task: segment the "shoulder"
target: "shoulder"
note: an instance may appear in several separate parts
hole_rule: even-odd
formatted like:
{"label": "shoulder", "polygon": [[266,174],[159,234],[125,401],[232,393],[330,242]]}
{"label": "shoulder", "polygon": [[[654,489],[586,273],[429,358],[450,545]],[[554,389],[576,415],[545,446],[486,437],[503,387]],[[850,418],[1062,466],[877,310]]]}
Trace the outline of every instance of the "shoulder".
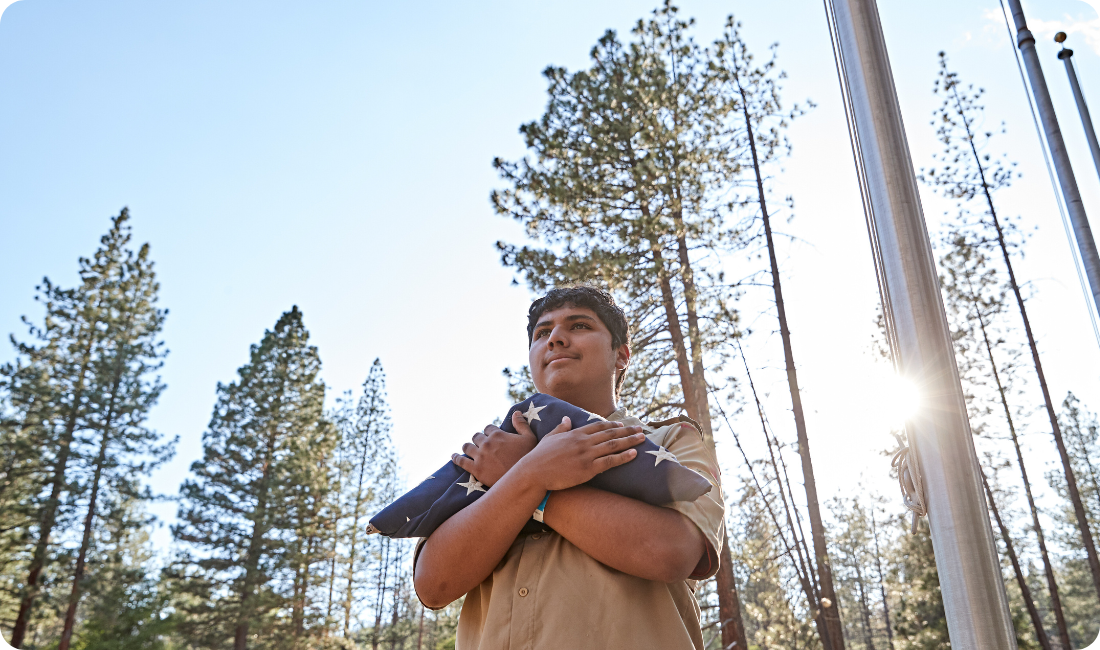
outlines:
{"label": "shoulder", "polygon": [[670,449],[674,446],[681,447],[704,448],[705,444],[701,431],[701,426],[695,421],[684,414],[664,420],[647,422],[644,426],[648,437],[656,443]]}
{"label": "shoulder", "polygon": [[684,414],[664,420],[646,423],[646,435],[652,442],[672,452],[680,463],[696,471],[703,472],[715,485],[720,483],[721,472],[715,456],[703,438],[702,427],[694,420]]}

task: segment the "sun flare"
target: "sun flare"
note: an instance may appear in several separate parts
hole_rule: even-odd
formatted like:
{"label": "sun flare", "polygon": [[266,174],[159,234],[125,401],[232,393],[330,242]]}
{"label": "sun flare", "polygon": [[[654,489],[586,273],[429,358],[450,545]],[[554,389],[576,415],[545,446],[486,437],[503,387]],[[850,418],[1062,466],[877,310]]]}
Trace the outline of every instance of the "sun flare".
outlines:
{"label": "sun flare", "polygon": [[915,383],[908,379],[897,374],[890,368],[882,368],[866,377],[864,394],[869,417],[874,427],[888,430],[901,429],[906,421],[916,415],[921,405],[920,392]]}

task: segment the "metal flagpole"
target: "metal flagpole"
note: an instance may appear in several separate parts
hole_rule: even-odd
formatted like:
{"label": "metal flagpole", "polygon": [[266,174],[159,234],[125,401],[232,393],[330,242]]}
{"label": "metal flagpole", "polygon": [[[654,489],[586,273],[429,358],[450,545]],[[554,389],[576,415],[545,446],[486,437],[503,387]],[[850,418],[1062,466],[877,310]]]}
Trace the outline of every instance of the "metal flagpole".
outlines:
{"label": "metal flagpole", "polygon": [[911,490],[926,506],[952,649],[959,650],[1011,650],[1017,647],[964,401],[933,258],[875,0],[830,0],[839,48],[839,65],[854,130],[855,150],[868,216],[868,224],[894,356],[900,372],[920,388],[921,409],[907,424],[908,439],[917,457],[919,471],[914,471]]}
{"label": "metal flagpole", "polygon": [[1023,59],[1051,156],[1068,211],[1070,220],[1093,298],[1093,306],[1100,314],[1100,256],[1087,217],[1061,132],[1035,46],[1034,36],[1027,27],[1020,0],[1007,0],[1017,32],[1017,43]]}
{"label": "metal flagpole", "polygon": [[1064,42],[1068,36],[1063,32],[1058,32],[1055,36],[1055,41],[1063,46],[1057,55],[1059,59],[1063,60],[1082,123],[1094,162],[1099,175],[1100,173],[1100,148],[1090,115],[1072,60],[1073,50],[1065,47]]}

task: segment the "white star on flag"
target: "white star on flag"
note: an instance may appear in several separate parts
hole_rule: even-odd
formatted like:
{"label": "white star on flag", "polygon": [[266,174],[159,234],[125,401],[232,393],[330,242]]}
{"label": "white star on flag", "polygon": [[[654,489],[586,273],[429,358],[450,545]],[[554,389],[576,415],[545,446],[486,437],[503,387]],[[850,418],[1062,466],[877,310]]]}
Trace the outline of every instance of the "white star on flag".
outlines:
{"label": "white star on flag", "polygon": [[541,417],[539,416],[539,412],[547,407],[546,406],[538,407],[532,402],[527,412],[523,414],[524,417],[527,421],[529,423],[535,420],[540,420],[541,422]]}
{"label": "white star on flag", "polygon": [[420,484],[422,484],[428,481],[429,480],[436,478],[433,474],[422,481],[421,482]]}
{"label": "white star on flag", "polygon": [[481,482],[474,478],[471,474],[467,482],[459,482],[457,485],[467,488],[467,497],[475,491],[485,492],[486,491]]}
{"label": "white star on flag", "polygon": [[656,456],[655,466],[660,464],[664,460],[669,460],[674,462],[678,462],[674,454],[673,454],[661,446],[658,451],[647,451],[646,453]]}
{"label": "white star on flag", "polygon": [[602,420],[604,419],[596,414],[590,414],[590,416],[587,421],[592,421],[593,419]]}

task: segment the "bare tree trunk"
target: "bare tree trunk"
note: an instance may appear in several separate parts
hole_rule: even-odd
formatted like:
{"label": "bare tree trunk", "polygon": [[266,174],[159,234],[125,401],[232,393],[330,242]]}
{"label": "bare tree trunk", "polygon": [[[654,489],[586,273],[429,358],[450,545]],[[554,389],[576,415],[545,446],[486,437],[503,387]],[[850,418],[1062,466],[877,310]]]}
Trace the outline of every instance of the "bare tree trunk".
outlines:
{"label": "bare tree trunk", "polygon": [[[1017,458],[1033,523],[1044,568],[1045,575],[1062,647],[1068,650],[1072,648],[1055,575],[1049,556],[1036,504],[1031,487],[1005,389],[1001,381],[984,318],[969,278],[967,277],[972,299],[975,304],[975,310],[987,354]],[[1012,554],[1011,544],[1007,536],[1007,531],[1003,531],[1003,535]],[[991,508],[996,509],[990,491]],[[1030,599],[1030,593],[1025,598]]]}
{"label": "bare tree trunk", "polygon": [[894,650],[893,635],[892,625],[890,619],[888,602],[881,562],[881,554],[877,532],[877,524],[875,520],[874,509],[872,506],[871,516],[872,518],[872,531],[873,535],[877,577],[879,583],[888,642],[890,650]]}
{"label": "bare tree trunk", "polygon": [[387,578],[389,566],[389,561],[390,539],[387,538],[382,541],[385,550],[382,556],[382,563],[379,570],[379,578],[377,592],[375,619],[371,642],[372,646],[372,650],[377,650],[379,643],[379,629],[381,625],[382,615],[384,609],[385,595],[387,588]]}
{"label": "bare tree trunk", "polygon": [[[667,324],[672,341],[687,413],[704,429],[701,433],[711,452],[715,450],[710,420],[704,371],[701,362],[697,368],[697,375],[704,380],[702,394],[697,391],[696,374],[692,371],[670,281],[664,265],[659,242],[651,242],[658,275]],[[727,541],[723,543],[716,582],[719,599],[719,611],[723,646],[729,648],[748,648],[736,583],[731,564],[732,560]],[[693,349],[702,349],[693,342]]]}
{"label": "bare tree trunk", "polygon": [[865,643],[867,650],[875,650],[873,639],[870,612],[867,600],[865,587],[863,579],[862,572],[858,558],[852,558],[852,564],[855,569],[863,631],[864,631]]}
{"label": "bare tree trunk", "polygon": [[366,455],[364,451],[364,455],[360,457],[359,468],[356,491],[356,501],[353,511],[353,518],[351,528],[351,537],[349,547],[348,565],[346,574],[347,584],[344,607],[345,613],[343,632],[345,638],[349,636],[354,586],[354,574],[358,548],[360,514],[363,503],[363,486],[366,464]]}
{"label": "bare tree trunk", "polygon": [[768,250],[773,289],[784,352],[788,385],[791,396],[803,473],[811,532],[819,581],[823,616],[826,620],[832,650],[844,650],[843,629],[829,561],[824,527],[820,509],[797,377],[782,291],[770,219],[767,209],[761,169],[756,148],[748,106],[747,96],[735,71],[735,77],[742,100],[742,106],[755,173],[762,218]]}
{"label": "bare tree trunk", "polygon": [[1073,471],[1044,373],[1020,288],[1016,280],[1005,237],[992,199],[990,187],[985,177],[984,169],[971,132],[970,123],[963,110],[956,86],[952,87],[959,113],[966,131],[973,156],[978,169],[992,224],[997,232],[997,242],[1002,253],[1008,274],[1011,287],[1019,309],[1053,434],[1063,467],[1069,495],[1086,552],[1091,575],[1098,598],[1100,598],[1100,562]]}
{"label": "bare tree trunk", "polygon": [[417,644],[417,650],[422,650],[422,645],[424,628],[425,609],[422,604],[419,619],[418,631]]}
{"label": "bare tree trunk", "polygon": [[[735,442],[742,455],[787,553],[791,558],[809,608],[814,614],[815,625],[825,650],[830,650],[828,630],[820,600],[820,595],[816,590],[817,578],[804,537],[799,534],[800,526],[796,528],[795,520],[792,516],[793,498],[789,502],[784,489],[785,472],[781,472],[767,427],[765,415],[742,347],[738,339],[737,346],[743,360],[745,370],[769,453],[770,463],[776,478],[779,494],[784,508],[787,528],[791,533],[794,549],[787,543],[785,534],[767,499],[766,494],[756,475],[736,433],[733,433]],[[719,405],[723,419],[726,416],[723,408]],[[726,418],[726,422],[732,432],[732,427]]]}
{"label": "bare tree trunk", "polygon": [[[1041,617],[1035,605],[1034,600],[1023,573],[1008,530],[1001,519],[997,505],[983,470],[982,480],[989,502],[990,509],[997,523],[1015,574],[1027,610],[1040,645],[1043,650],[1051,650],[1050,642],[1043,626]],[[1063,646],[1063,650],[1071,650],[1072,647],[1067,640]]]}

